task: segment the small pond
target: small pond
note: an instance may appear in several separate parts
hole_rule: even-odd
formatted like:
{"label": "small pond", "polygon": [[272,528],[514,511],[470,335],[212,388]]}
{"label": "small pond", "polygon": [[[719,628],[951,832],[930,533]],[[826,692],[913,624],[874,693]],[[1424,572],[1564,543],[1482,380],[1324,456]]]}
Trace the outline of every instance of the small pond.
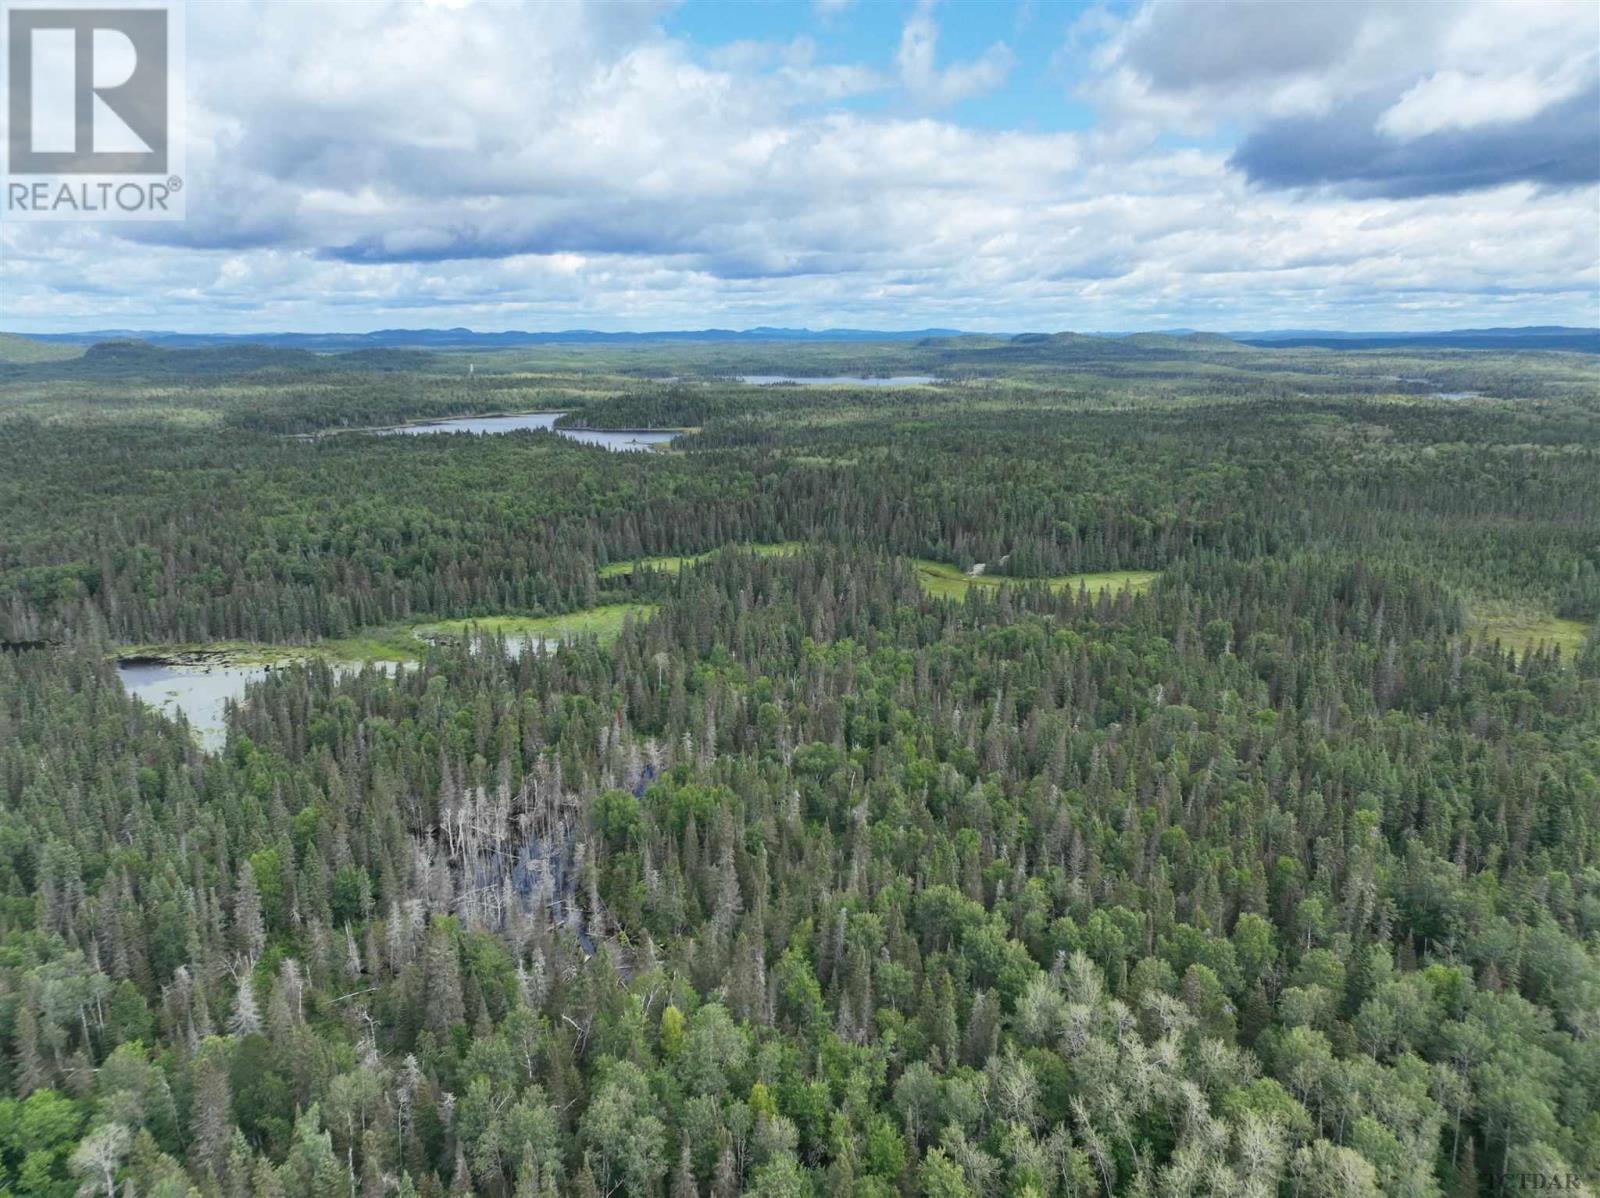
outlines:
{"label": "small pond", "polygon": [[740,382],[751,385],[763,386],[772,385],[880,387],[931,385],[938,381],[935,376],[921,375],[877,376],[845,376],[803,377],[780,375],[751,374],[737,376]]}
{"label": "small pond", "polygon": [[[117,663],[117,671],[128,694],[170,717],[184,716],[202,750],[215,753],[226,746],[226,703],[242,701],[249,684],[265,679],[274,666],[131,661]],[[336,662],[333,667],[341,674],[360,671],[362,662]],[[400,667],[397,662],[376,662],[374,667],[393,674]]]}
{"label": "small pond", "polygon": [[525,430],[549,430],[572,440],[621,452],[645,451],[656,445],[669,443],[677,434],[671,430],[601,430],[557,428],[554,423],[563,412],[535,412],[500,416],[473,416],[407,424],[373,431],[381,435],[426,435],[446,433],[494,434]]}
{"label": "small pond", "polygon": [[214,752],[224,747],[226,740],[225,710],[228,701],[239,702],[248,684],[266,677],[268,670],[265,666],[179,665],[144,663],[119,663],[117,668],[125,689],[133,697],[171,717],[183,716],[203,749]]}

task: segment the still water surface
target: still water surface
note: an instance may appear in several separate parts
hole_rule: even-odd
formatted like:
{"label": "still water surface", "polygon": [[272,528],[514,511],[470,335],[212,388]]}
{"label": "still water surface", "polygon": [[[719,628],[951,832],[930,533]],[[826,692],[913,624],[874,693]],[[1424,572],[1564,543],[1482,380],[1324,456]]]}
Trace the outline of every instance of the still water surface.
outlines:
{"label": "still water surface", "polygon": [[448,433],[495,434],[523,430],[549,430],[572,440],[621,452],[645,451],[655,445],[669,443],[677,433],[669,430],[600,430],[557,428],[554,423],[563,412],[536,412],[499,416],[475,416],[409,424],[374,431],[382,435],[426,435]]}
{"label": "still water surface", "polygon": [[[223,749],[226,743],[226,705],[241,702],[249,684],[265,679],[270,670],[262,665],[167,664],[144,662],[121,662],[116,668],[127,693],[171,718],[184,717],[201,748],[211,753]],[[356,672],[364,667],[358,662],[337,662],[333,666],[338,673]],[[377,662],[373,667],[392,673],[400,666],[393,662]]]}
{"label": "still water surface", "polygon": [[737,376],[740,382],[753,385],[845,386],[868,387],[891,387],[935,384],[937,380],[935,376],[919,375],[883,376],[878,377],[852,376],[802,377],[779,375],[751,374]]}

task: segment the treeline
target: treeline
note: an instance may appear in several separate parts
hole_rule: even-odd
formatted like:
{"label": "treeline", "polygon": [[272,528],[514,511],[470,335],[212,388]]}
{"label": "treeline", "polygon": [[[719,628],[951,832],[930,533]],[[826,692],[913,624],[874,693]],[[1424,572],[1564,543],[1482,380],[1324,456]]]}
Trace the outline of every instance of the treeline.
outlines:
{"label": "treeline", "polygon": [[598,567],[643,555],[693,553],[741,542],[813,541],[971,565],[1024,577],[1242,560],[1310,548],[1422,568],[1467,594],[1510,599],[1585,622],[1600,615],[1600,441],[1591,410],[1555,404],[1538,408],[1283,400],[1114,411],[1000,407],[969,410],[947,399],[873,399],[866,408],[841,395],[807,416],[712,419],[674,455],[610,454],[544,433],[468,438],[330,436],[307,442],[233,429],[175,429],[151,422],[49,423],[12,416],[0,447],[0,497],[11,519],[0,533],[0,640],[25,641],[90,631],[123,641],[304,640],[417,617],[573,610],[603,598]]}

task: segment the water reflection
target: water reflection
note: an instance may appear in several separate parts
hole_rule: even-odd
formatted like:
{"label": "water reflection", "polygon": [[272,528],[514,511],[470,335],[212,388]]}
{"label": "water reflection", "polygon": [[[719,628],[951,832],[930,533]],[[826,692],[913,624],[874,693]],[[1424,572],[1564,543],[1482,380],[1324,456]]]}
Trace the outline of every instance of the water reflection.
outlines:
{"label": "water reflection", "polygon": [[557,428],[555,422],[564,412],[535,412],[500,416],[474,416],[408,424],[374,431],[382,435],[426,435],[448,433],[494,434],[525,430],[548,430],[580,443],[594,445],[620,452],[640,452],[668,443],[678,434],[671,430],[606,430]]}
{"label": "water reflection", "polygon": [[740,382],[752,385],[844,386],[867,387],[888,387],[922,385],[930,385],[937,382],[936,377],[927,375],[871,376],[845,376],[803,377],[780,375],[751,374],[737,376]]}

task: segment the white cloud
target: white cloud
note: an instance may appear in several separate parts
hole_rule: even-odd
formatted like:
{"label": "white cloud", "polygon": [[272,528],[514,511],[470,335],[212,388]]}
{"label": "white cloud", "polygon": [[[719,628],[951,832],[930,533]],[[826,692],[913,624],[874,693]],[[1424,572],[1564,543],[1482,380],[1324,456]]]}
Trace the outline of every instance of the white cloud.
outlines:
{"label": "white cloud", "polygon": [[1484,125],[1517,123],[1535,116],[1550,105],[1574,95],[1585,81],[1578,71],[1568,71],[1565,78],[1543,79],[1529,69],[1508,75],[1472,75],[1456,70],[1443,70],[1412,86],[1377,121],[1380,132],[1401,140],[1410,140],[1443,130],[1472,128]]}
{"label": "white cloud", "polygon": [[[497,328],[636,327],[779,324],[1020,328],[1410,324],[1415,304],[1430,300],[1462,317],[1502,320],[1506,294],[1519,297],[1528,323],[1570,321],[1593,309],[1600,253],[1595,186],[1548,192],[1523,184],[1408,199],[1276,194],[1249,187],[1221,149],[1175,151],[1103,134],[1002,132],[838,103],[894,84],[862,63],[825,61],[811,42],[745,43],[707,54],[661,33],[657,10],[606,4],[516,7],[479,1],[454,11],[405,5],[274,6],[212,17],[214,6],[191,6],[190,221],[170,226],[0,226],[0,319],[5,327],[363,328],[431,324]],[[897,66],[902,87],[917,79],[929,112],[984,83],[984,58],[940,66],[931,12],[913,12]],[[1135,100],[1192,116],[1192,92],[1154,86],[1122,42],[1102,59],[1103,81],[1122,72]],[[1316,83],[1346,76],[1297,67],[1269,72],[1268,100],[1294,112],[1329,102]],[[1469,69],[1485,52],[1462,33],[1434,35],[1409,79]],[[1212,72],[1198,86],[1219,97],[1249,90]],[[1210,60],[1225,77],[1233,60],[1219,47]],[[1511,72],[1538,55],[1508,55]]]}
{"label": "white cloud", "polygon": [[917,102],[932,108],[942,108],[994,89],[1004,82],[1013,64],[1013,55],[1003,42],[992,44],[976,59],[942,68],[937,65],[938,28],[929,0],[923,0],[904,25],[896,60],[902,85]]}

